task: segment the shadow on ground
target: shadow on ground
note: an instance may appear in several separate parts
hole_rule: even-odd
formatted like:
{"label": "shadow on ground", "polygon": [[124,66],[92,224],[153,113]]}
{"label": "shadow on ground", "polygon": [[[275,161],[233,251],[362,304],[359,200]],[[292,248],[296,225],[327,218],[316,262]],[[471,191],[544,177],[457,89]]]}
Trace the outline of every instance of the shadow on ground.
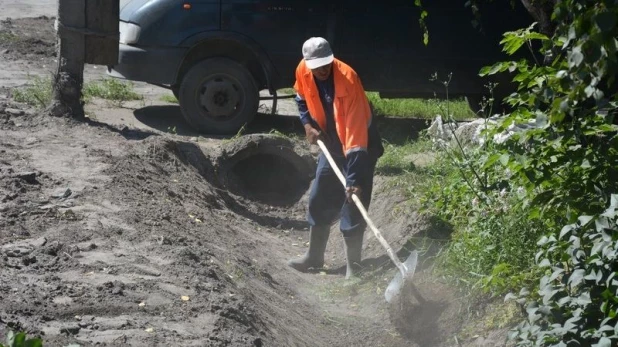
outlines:
{"label": "shadow on ground", "polygon": [[164,132],[174,132],[179,135],[186,136],[196,136],[201,135],[191,127],[184,119],[179,107],[175,105],[154,105],[141,108],[134,111],[135,118],[144,124],[154,129]]}
{"label": "shadow on ground", "polygon": [[431,120],[424,119],[392,117],[379,116],[376,117],[380,133],[383,139],[389,143],[396,145],[402,145],[409,141],[416,140],[419,136],[421,131],[428,128],[430,125]]}
{"label": "shadow on ground", "polygon": [[[154,129],[164,132],[172,132],[178,135],[185,136],[200,136],[220,139],[235,136],[236,134],[225,136],[206,134],[201,134],[188,124],[183,117],[180,108],[176,105],[154,105],[141,108],[134,111],[135,118],[144,124]],[[244,133],[266,133],[275,130],[287,134],[304,134],[303,128],[297,116],[289,116],[262,114],[258,113],[250,125],[244,129]]]}
{"label": "shadow on ground", "polygon": [[[184,119],[179,106],[175,105],[151,105],[135,110],[134,115],[140,122],[154,129],[164,132],[172,132],[182,136],[202,136],[210,138],[228,138],[236,135],[221,136],[206,134],[201,134],[190,126]],[[401,144],[418,138],[420,131],[429,127],[429,121],[424,119],[415,119],[380,116],[376,118],[383,139],[392,144]],[[281,115],[274,115],[258,113],[252,122],[244,129],[245,133],[267,133],[274,130],[289,135],[304,135],[304,130],[297,116]]]}
{"label": "shadow on ground", "polygon": [[143,140],[149,137],[157,134],[151,131],[130,128],[126,126],[118,126],[105,123],[96,120],[88,119],[85,122],[90,125],[96,127],[100,127],[123,136],[126,140]]}

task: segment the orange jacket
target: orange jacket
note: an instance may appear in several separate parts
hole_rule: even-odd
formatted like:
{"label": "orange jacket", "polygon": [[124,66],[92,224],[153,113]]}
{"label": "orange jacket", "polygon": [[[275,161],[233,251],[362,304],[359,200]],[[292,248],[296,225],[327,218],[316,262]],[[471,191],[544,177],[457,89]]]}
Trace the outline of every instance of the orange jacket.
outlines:
{"label": "orange jacket", "polygon": [[[343,147],[343,152],[346,156],[350,153],[357,151],[367,151],[368,145],[368,129],[371,124],[372,116],[368,100],[361,82],[357,74],[351,67],[335,58],[332,71],[334,83],[335,97],[333,102],[336,130]],[[319,93],[311,71],[302,59],[296,70],[296,81],[294,87],[296,91],[306,102],[310,114],[323,131],[326,130],[326,117],[321,102]]]}

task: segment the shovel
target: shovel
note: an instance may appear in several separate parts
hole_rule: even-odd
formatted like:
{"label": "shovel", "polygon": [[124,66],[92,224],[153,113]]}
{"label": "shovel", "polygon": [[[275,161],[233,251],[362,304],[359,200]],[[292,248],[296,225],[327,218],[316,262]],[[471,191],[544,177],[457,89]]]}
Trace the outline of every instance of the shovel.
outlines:
{"label": "shovel", "polygon": [[[411,282],[413,276],[416,268],[418,257],[418,252],[414,249],[403,264],[397,257],[387,242],[368,216],[367,212],[359,198],[356,194],[352,194],[352,199],[361,213],[363,217],[377,238],[385,249],[395,265],[399,270],[388,286],[385,292],[385,298],[388,303],[392,302],[394,298],[400,295],[403,287],[407,284],[419,302],[425,302],[418,291]],[[318,137],[317,143],[325,155],[334,171],[345,188],[346,186],[346,180],[322,140]]]}

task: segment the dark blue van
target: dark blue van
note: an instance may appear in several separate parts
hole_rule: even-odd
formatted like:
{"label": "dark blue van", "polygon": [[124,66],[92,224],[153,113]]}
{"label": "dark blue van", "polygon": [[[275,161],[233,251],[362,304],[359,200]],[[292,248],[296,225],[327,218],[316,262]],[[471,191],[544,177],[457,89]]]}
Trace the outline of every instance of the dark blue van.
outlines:
{"label": "dark blue van", "polygon": [[470,8],[464,6],[466,0],[423,0],[424,5],[429,14],[426,20],[430,33],[429,45],[423,45],[419,21],[420,11],[413,0],[393,0],[371,1],[345,0],[120,0],[120,51],[118,64],[107,68],[110,75],[170,88],[179,101],[182,112],[188,122],[201,132],[215,134],[232,134],[253,118],[258,108],[259,91],[265,89],[276,97],[276,89],[293,86],[295,68],[301,58],[301,45],[310,36],[322,36],[329,40],[337,57],[349,64],[358,72],[367,91],[378,91],[383,98],[440,96],[445,90],[429,79],[434,72],[444,76],[451,72],[453,76],[449,91],[451,97],[464,96],[476,102],[486,90],[478,74],[481,67],[505,58],[499,43],[503,32],[528,26],[533,21],[521,4],[507,1],[480,1],[480,27],[473,27],[472,22],[475,18]]}

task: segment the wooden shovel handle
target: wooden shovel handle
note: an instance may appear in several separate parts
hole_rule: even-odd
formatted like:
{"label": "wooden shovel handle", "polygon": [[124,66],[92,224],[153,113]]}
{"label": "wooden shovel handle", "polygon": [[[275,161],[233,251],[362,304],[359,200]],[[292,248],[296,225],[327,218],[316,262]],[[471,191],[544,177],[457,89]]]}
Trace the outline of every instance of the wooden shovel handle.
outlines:
{"label": "wooden shovel handle", "polygon": [[[361,214],[373,232],[376,237],[385,249],[393,262],[401,272],[403,278],[405,278],[406,268],[399,260],[390,246],[369,217],[367,212],[359,198],[356,194],[352,194],[352,199],[361,213]],[[322,140],[318,138],[317,142],[330,164],[333,170],[336,174],[345,188],[346,188],[346,180],[341,171],[329,152]]]}

